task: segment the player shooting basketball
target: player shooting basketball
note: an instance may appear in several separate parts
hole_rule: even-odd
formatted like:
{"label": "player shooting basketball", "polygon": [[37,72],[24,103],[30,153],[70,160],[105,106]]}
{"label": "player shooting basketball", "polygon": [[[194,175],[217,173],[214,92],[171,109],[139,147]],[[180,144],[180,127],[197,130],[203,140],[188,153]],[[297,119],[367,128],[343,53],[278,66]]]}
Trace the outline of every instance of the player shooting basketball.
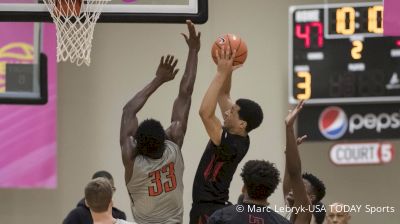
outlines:
{"label": "player shooting basketball", "polygon": [[[240,162],[246,154],[248,150],[250,142],[248,133],[260,125],[263,118],[263,112],[258,104],[248,99],[238,99],[234,104],[230,98],[231,80],[232,73],[234,69],[233,65],[233,61],[235,57],[235,52],[231,53],[229,48],[220,51],[217,57],[217,73],[210,85],[203,99],[199,113],[204,125],[210,139],[199,164],[194,181],[193,188],[193,203],[190,215],[190,223],[196,224],[207,223],[207,219],[217,210],[230,204],[229,199],[229,189],[232,178]],[[216,117],[215,112],[218,103],[224,118],[224,124]]]}
{"label": "player shooting basketball", "polygon": [[131,200],[131,207],[134,218],[137,223],[182,223],[183,209],[183,173],[184,167],[181,149],[186,131],[193,90],[196,76],[198,59],[198,52],[200,48],[200,33],[196,33],[193,22],[187,21],[189,36],[183,34],[188,45],[189,51],[185,71],[180,84],[179,94],[174,103],[171,120],[171,124],[168,129],[164,130],[160,123],[153,119],[146,120],[138,125],[138,120],[136,115],[144,105],[149,97],[163,84],[173,79],[178,71],[175,67],[177,63],[173,56],[162,57],[154,79],[143,89],[136,94],[124,107],[121,123],[120,142],[122,153],[122,158],[125,169],[125,179]]}

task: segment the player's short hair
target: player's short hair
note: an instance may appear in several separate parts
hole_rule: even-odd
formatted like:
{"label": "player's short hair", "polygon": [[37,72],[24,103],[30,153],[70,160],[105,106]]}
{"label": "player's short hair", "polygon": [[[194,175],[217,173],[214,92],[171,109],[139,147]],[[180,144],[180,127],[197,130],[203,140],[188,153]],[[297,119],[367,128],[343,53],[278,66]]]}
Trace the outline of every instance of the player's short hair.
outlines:
{"label": "player's short hair", "polygon": [[306,180],[311,184],[313,193],[316,195],[315,203],[321,201],[324,197],[326,193],[326,188],[323,182],[318,178],[312,174],[310,173],[304,173],[302,176],[302,178]]}
{"label": "player's short hair", "polygon": [[244,194],[240,194],[237,201],[237,204],[242,204],[244,199]]}
{"label": "player's short hair", "polygon": [[267,161],[261,160],[251,160],[246,163],[242,169],[241,176],[244,182],[248,194],[251,199],[260,200],[265,200],[274,192],[278,185],[280,181],[280,173],[273,163]]}
{"label": "player's short hair", "polygon": [[166,134],[163,127],[159,121],[152,119],[147,119],[140,123],[138,128],[134,137],[136,141],[136,146],[138,150],[139,154],[145,155],[157,154],[164,151],[164,143],[166,138]]}
{"label": "player's short hair", "polygon": [[319,206],[313,213],[313,215],[315,219],[316,224],[323,224],[326,216],[326,210],[325,205],[321,202],[320,201],[315,204],[318,206]]}
{"label": "player's short hair", "polygon": [[253,101],[248,99],[239,99],[235,102],[240,108],[240,109],[238,113],[239,114],[239,118],[247,123],[246,130],[247,133],[258,127],[262,123],[263,119],[263,112],[260,106],[260,105]]}
{"label": "player's short hair", "polygon": [[113,181],[113,179],[112,175],[108,172],[104,170],[100,170],[102,171],[98,171],[93,174],[92,179],[98,178],[101,177],[105,178],[109,180]]}
{"label": "player's short hair", "polygon": [[112,187],[110,181],[105,178],[100,177],[94,179],[89,182],[85,188],[85,199],[87,204],[92,211],[99,213],[107,211],[108,208],[111,202],[113,192]]}

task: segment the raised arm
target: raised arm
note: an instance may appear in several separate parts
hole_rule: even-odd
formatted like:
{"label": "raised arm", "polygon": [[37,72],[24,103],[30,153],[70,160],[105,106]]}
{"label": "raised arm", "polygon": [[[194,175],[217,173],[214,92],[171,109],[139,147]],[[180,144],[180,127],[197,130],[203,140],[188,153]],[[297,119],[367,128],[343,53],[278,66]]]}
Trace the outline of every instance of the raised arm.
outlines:
{"label": "raised arm", "polygon": [[193,92],[197,71],[198,58],[198,54],[200,47],[200,32],[196,34],[196,31],[194,25],[191,21],[186,21],[189,33],[189,37],[185,34],[181,33],[185,39],[186,43],[188,44],[189,50],[184,74],[180,83],[180,86],[178,96],[175,100],[173,108],[170,127],[168,128],[166,132],[169,139],[177,144],[181,148],[186,131],[187,127],[189,113],[191,105],[191,97]]}
{"label": "raised arm", "polygon": [[295,199],[294,206],[297,207],[303,206],[309,209],[305,212],[299,212],[298,214],[294,214],[295,218],[294,223],[302,224],[305,223],[310,223],[311,218],[312,214],[309,210],[311,203],[307,195],[304,183],[302,179],[302,175],[301,162],[299,154],[297,147],[297,143],[296,138],[294,132],[293,124],[296,119],[298,114],[304,105],[304,101],[301,101],[295,108],[294,110],[289,113],[285,120],[286,126],[286,147],[287,145],[286,154],[286,167],[287,173],[290,179],[290,183],[293,189],[294,199]]}
{"label": "raised arm", "polygon": [[135,149],[135,144],[133,140],[133,136],[134,136],[138,127],[138,120],[136,115],[141,109],[144,105],[150,96],[164,83],[169,81],[173,79],[178,71],[175,68],[177,62],[173,56],[168,55],[164,61],[164,57],[162,57],[156,73],[156,77],[147,85],[140,91],[124,106],[121,120],[120,135],[120,143],[123,163],[125,168],[125,179],[128,183],[132,175],[134,158],[137,156],[137,152]]}
{"label": "raised arm", "polygon": [[241,67],[243,66],[241,65],[235,65],[237,66],[233,66],[233,70],[229,76],[228,76],[223,85],[219,93],[218,98],[218,104],[220,108],[222,116],[224,117],[225,116],[225,112],[231,109],[234,103],[232,102],[230,94],[232,82],[232,72]]}
{"label": "raised arm", "polygon": [[[287,164],[286,162],[285,167],[285,169],[283,181],[283,190],[284,200],[286,200],[288,195],[290,192],[292,188],[291,184],[290,183],[290,178],[288,173]],[[305,136],[299,137],[297,139],[297,146],[301,145],[303,141],[307,138],[307,135],[303,135]],[[285,201],[286,204],[291,206],[293,205],[288,202],[289,201]]]}
{"label": "raised arm", "polygon": [[232,108],[233,103],[231,99],[230,93],[232,81],[232,75],[233,74],[229,75],[223,84],[218,96],[218,104],[220,108],[221,113],[223,117],[225,116],[225,112],[231,108]]}
{"label": "raised arm", "polygon": [[217,60],[218,64],[217,69],[217,73],[210,85],[202,101],[199,112],[200,116],[208,134],[210,138],[215,145],[220,145],[222,130],[222,126],[220,120],[215,116],[215,112],[217,104],[218,97],[222,88],[228,77],[232,75],[233,67],[233,60],[235,56],[236,52],[235,50],[231,55],[230,48],[226,48],[228,49],[223,49],[219,52],[217,52]]}

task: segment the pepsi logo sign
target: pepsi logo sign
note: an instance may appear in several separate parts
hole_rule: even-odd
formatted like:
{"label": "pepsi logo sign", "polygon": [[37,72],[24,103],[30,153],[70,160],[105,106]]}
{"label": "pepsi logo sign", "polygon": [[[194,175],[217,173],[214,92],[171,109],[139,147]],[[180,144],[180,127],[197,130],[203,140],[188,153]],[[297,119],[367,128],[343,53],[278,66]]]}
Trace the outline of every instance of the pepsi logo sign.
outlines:
{"label": "pepsi logo sign", "polygon": [[324,110],[323,111],[320,115],[318,123],[319,129],[322,135],[328,139],[333,140],[339,139],[340,138],[346,133],[348,126],[348,120],[346,114],[341,108],[332,106],[334,107],[329,107]]}
{"label": "pepsi logo sign", "polygon": [[374,105],[369,104],[345,105],[315,106],[308,106],[304,107],[297,120],[297,128],[299,136],[308,135],[308,141],[321,140],[338,141],[336,140],[389,139],[400,139],[400,103],[387,103]]}

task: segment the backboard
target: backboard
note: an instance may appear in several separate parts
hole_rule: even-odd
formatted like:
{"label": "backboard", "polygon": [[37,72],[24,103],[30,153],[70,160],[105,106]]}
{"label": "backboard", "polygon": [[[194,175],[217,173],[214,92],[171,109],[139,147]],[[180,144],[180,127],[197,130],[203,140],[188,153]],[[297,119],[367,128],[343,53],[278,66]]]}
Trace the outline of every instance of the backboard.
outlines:
{"label": "backboard", "polygon": [[[188,19],[192,20],[195,23],[205,23],[208,18],[208,0],[111,0],[103,9],[103,11],[98,22],[127,23],[183,23]],[[51,22],[52,20],[48,11],[42,0],[0,0],[0,21]]]}
{"label": "backboard", "polygon": [[0,22],[0,104],[43,104],[47,103],[47,57],[42,52],[42,27],[41,23],[31,22]]}

